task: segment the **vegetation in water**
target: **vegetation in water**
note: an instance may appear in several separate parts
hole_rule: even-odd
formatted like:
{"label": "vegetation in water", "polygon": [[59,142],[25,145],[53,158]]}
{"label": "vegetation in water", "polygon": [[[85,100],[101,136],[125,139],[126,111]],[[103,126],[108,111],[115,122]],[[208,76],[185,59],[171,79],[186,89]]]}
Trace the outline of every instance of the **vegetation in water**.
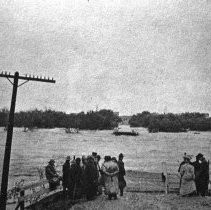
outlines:
{"label": "vegetation in water", "polygon": [[197,131],[211,131],[211,119],[208,114],[195,112],[193,113],[188,113],[175,114],[171,113],[165,114],[151,113],[147,111],[144,111],[144,112],[133,115],[131,119],[129,121],[130,126],[135,127],[143,127],[148,128],[149,132],[183,132],[188,130]]}
{"label": "vegetation in water", "polygon": [[[75,128],[93,130],[112,129],[118,126],[118,123],[121,122],[121,118],[116,115],[112,110],[108,110],[104,109],[99,111],[90,111],[86,113],[82,112],[73,114],[68,114],[64,112],[55,111],[50,109],[42,110],[35,109],[28,111],[22,111],[15,113],[15,127],[24,127],[29,129],[36,128],[53,128],[57,127],[70,128]],[[193,113],[188,113],[175,114],[171,113],[165,114],[151,113],[147,111],[142,112],[132,116],[129,121],[130,127],[143,127],[147,128],[151,132],[184,132],[188,130],[199,131],[211,131],[211,119],[208,114],[195,112]],[[8,121],[9,111],[4,108],[0,110],[0,126],[6,127]]]}
{"label": "vegetation in water", "polygon": [[[14,126],[19,127],[23,127],[31,129],[34,128],[53,128],[58,127],[71,128],[88,129],[92,130],[101,129],[99,130],[106,129],[112,129],[117,126],[121,120],[113,111],[104,109],[99,111],[90,111],[86,113],[83,112],[75,114],[68,114],[64,112],[60,112],[49,109],[43,111],[43,110],[34,109],[29,111],[22,111],[15,113]],[[7,124],[9,111],[6,109],[0,109],[0,126],[6,126]]]}

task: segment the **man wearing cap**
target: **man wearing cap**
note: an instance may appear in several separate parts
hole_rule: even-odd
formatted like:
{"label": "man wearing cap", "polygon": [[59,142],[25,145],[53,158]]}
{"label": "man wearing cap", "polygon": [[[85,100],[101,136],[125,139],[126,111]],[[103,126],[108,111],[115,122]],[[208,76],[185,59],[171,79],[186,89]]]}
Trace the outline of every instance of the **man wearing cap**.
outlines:
{"label": "man wearing cap", "polygon": [[203,154],[199,153],[196,157],[196,161],[193,163],[195,171],[195,178],[197,193],[198,195],[205,196],[208,191],[209,177],[209,165],[205,158],[204,158]]}
{"label": "man wearing cap", "polygon": [[63,186],[63,190],[65,194],[68,189],[69,192],[70,186],[70,156],[67,156],[66,159],[65,163],[63,165],[63,184],[62,182]]}
{"label": "man wearing cap", "polygon": [[45,171],[46,177],[49,182],[49,186],[50,190],[55,190],[56,188],[60,183],[60,178],[55,169],[55,164],[54,166],[55,161],[52,159],[51,159],[45,169]]}
{"label": "man wearing cap", "polygon": [[123,191],[126,185],[126,182],[124,178],[125,174],[126,174],[125,171],[124,165],[123,158],[124,157],[122,153],[120,153],[119,156],[118,165],[119,169],[118,180],[119,182],[120,196],[123,196]]}

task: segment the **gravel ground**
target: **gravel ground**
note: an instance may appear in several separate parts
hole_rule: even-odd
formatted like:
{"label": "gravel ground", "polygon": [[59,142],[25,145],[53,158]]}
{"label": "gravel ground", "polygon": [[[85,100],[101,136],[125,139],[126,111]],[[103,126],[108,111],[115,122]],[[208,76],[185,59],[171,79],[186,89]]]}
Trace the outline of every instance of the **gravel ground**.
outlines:
{"label": "gravel ground", "polygon": [[[143,210],[147,209],[154,210],[154,209],[161,210],[193,210],[191,209],[200,210],[211,210],[211,197],[181,197],[175,193],[171,193],[167,195],[164,194],[164,184],[161,180],[161,174],[136,171],[127,171],[126,176],[127,186],[123,197],[120,197],[116,200],[108,200],[107,196],[103,195],[99,196],[93,201],[88,201],[84,200],[72,206],[71,210],[134,210]],[[179,180],[177,176],[173,176],[173,180],[176,184],[177,189],[179,185]],[[8,210],[14,209],[14,205],[8,205]],[[61,207],[56,209],[62,210],[65,208]]]}
{"label": "gravel ground", "polygon": [[123,197],[120,197],[116,200],[108,200],[106,196],[100,196],[92,201],[88,201],[76,204],[70,210],[128,210],[132,209],[139,210],[146,209],[171,210],[190,210],[195,209],[199,210],[201,209],[206,210],[211,209],[211,197],[204,197],[206,198],[198,197],[186,197],[188,198],[181,197],[175,194],[171,194],[165,195],[166,194],[140,193],[136,193],[126,192]]}

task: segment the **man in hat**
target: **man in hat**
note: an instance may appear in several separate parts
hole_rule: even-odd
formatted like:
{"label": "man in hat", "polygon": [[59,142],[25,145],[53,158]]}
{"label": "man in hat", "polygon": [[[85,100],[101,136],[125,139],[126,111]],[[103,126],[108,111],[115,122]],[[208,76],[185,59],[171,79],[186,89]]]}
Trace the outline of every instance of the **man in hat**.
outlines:
{"label": "man in hat", "polygon": [[94,161],[95,171],[96,175],[97,174],[95,182],[96,184],[95,188],[96,187],[95,191],[97,196],[98,194],[98,177],[99,179],[98,174],[98,165],[97,167],[98,163],[97,152],[92,152],[92,157]]}
{"label": "man in hat", "polygon": [[70,156],[67,156],[66,159],[65,163],[63,165],[63,184],[62,182],[63,186],[63,190],[66,195],[66,191],[68,190],[69,192],[70,188]]}
{"label": "man in hat", "polygon": [[123,196],[123,191],[126,185],[126,182],[124,178],[125,174],[126,174],[125,171],[124,165],[123,158],[124,157],[122,153],[120,153],[119,156],[118,164],[119,170],[118,176],[119,186],[120,192],[120,196]]}
{"label": "man in hat", "polygon": [[83,172],[81,167],[80,164],[81,160],[80,158],[76,158],[75,161],[75,163],[71,165],[70,172],[70,197],[72,197],[72,199],[79,199],[81,197],[82,181],[82,176]]}
{"label": "man in hat", "polygon": [[87,158],[87,162],[86,167],[84,173],[85,186],[85,190],[86,196],[88,200],[92,200],[96,195],[97,177],[97,172],[95,164],[92,156],[88,156]]}
{"label": "man in hat", "polygon": [[208,191],[209,177],[209,164],[204,157],[203,154],[199,153],[196,157],[196,161],[193,163],[195,171],[195,180],[197,192],[198,195],[205,196]]}
{"label": "man in hat", "polygon": [[97,180],[98,178],[97,187],[97,195],[101,195],[102,193],[102,183],[101,179],[102,181],[101,172],[100,164],[99,163],[101,159],[100,155],[98,155],[96,156],[96,160],[97,174]]}
{"label": "man in hat", "polygon": [[97,155],[97,153],[96,152],[92,152],[92,155],[95,159]]}
{"label": "man in hat", "polygon": [[96,152],[92,152],[92,157],[95,163],[96,166],[97,160],[97,153]]}
{"label": "man in hat", "polygon": [[56,188],[60,183],[60,179],[61,179],[57,173],[55,167],[55,161],[52,159],[51,159],[45,169],[45,171],[46,177],[49,182],[49,186],[50,190],[55,190]]}

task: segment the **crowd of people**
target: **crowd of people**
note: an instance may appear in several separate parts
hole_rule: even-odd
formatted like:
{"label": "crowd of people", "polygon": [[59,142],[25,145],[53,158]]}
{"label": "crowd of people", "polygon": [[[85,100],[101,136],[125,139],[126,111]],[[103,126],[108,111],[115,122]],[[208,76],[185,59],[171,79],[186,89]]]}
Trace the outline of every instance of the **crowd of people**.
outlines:
{"label": "crowd of people", "polygon": [[184,196],[188,196],[197,195],[203,196],[207,195],[208,191],[209,179],[209,162],[204,158],[203,154],[199,153],[196,157],[196,160],[193,162],[191,162],[192,156],[185,153],[183,157],[183,161],[180,165],[178,172],[179,172],[181,176],[180,183],[180,195]]}
{"label": "crowd of people", "polygon": [[[105,193],[111,201],[112,198],[117,199],[118,192],[120,192],[120,196],[123,196],[123,191],[126,186],[126,182],[124,178],[125,174],[125,170],[124,166],[123,157],[124,157],[122,153],[119,154],[118,160],[114,157],[109,156],[105,156],[102,164],[100,165],[101,156],[94,152],[93,151],[92,155],[79,157],[75,158],[75,157],[71,160],[70,156],[67,156],[64,164],[63,165],[63,172],[62,176],[59,176],[55,168],[55,161],[51,159],[45,169],[46,178],[49,182],[49,186],[50,190],[55,190],[62,180],[63,190],[65,195],[72,199],[79,199],[85,197],[89,200],[93,199],[98,195]],[[199,195],[203,196],[207,195],[208,191],[209,179],[209,163],[204,157],[201,153],[197,154],[195,162],[191,162],[192,156],[185,153],[183,157],[183,161],[180,165],[178,171],[180,175],[180,184],[179,188],[180,195],[185,196]]]}
{"label": "crowd of people", "polygon": [[123,157],[124,157],[122,153],[119,154],[118,161],[116,157],[106,156],[104,157],[104,161],[100,167],[99,163],[101,159],[100,155],[94,152],[89,156],[82,156],[82,158],[76,158],[74,157],[72,161],[69,155],[63,165],[63,172],[62,176],[59,176],[55,168],[55,160],[51,159],[45,169],[46,178],[49,182],[49,186],[50,190],[55,190],[62,180],[63,190],[65,195],[72,199],[79,199],[85,196],[89,200],[93,199],[98,195],[100,195],[104,192],[111,201],[112,198],[116,199],[120,190],[120,196],[123,196],[123,192],[126,185],[126,182],[124,178],[125,174],[125,170],[124,166]]}

